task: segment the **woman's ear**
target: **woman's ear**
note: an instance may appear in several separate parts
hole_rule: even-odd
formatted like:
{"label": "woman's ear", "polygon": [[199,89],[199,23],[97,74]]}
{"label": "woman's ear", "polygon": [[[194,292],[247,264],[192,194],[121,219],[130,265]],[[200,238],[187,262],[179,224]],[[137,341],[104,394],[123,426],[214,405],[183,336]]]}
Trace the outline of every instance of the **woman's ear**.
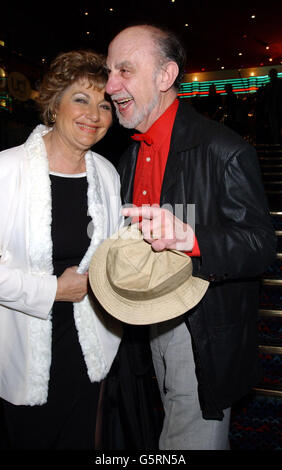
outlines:
{"label": "woman's ear", "polygon": [[179,68],[176,62],[172,61],[168,62],[162,66],[161,71],[161,75],[160,90],[164,92],[171,88],[173,85],[177,77],[179,72]]}

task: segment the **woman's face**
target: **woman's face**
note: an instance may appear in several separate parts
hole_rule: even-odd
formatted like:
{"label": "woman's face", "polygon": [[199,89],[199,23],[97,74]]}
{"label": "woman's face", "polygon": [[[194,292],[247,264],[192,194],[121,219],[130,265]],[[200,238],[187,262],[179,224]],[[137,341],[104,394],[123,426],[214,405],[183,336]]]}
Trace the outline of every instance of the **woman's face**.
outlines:
{"label": "woman's face", "polygon": [[56,122],[54,128],[60,137],[68,147],[71,147],[76,150],[87,150],[104,137],[112,122],[112,111],[110,103],[105,98],[105,93],[104,89],[100,91],[96,88],[90,87],[87,80],[76,81],[66,89],[57,108],[56,116]]}

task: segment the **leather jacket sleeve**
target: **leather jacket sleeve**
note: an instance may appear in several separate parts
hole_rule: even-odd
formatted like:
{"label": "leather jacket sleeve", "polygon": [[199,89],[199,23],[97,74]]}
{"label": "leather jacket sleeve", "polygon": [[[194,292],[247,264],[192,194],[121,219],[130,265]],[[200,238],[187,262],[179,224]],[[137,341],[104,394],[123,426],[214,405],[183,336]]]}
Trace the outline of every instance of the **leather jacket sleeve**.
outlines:
{"label": "leather jacket sleeve", "polygon": [[227,160],[221,175],[217,207],[219,224],[207,225],[196,224],[196,235],[198,240],[202,258],[199,273],[204,277],[214,281],[256,276],[263,273],[267,266],[274,260],[276,243],[274,230],[271,224],[259,169],[256,152],[249,146],[237,152]]}

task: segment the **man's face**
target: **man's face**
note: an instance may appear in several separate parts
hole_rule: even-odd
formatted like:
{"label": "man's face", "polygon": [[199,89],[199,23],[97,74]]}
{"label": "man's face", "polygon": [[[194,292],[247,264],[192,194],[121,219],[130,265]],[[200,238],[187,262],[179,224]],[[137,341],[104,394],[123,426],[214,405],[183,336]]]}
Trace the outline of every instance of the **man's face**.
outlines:
{"label": "man's face", "polygon": [[123,31],[113,40],[109,47],[107,62],[107,66],[109,70],[109,78],[106,87],[106,91],[111,97],[115,105],[120,124],[128,128],[134,128],[144,133],[154,122],[161,96],[159,88],[160,67],[157,63],[157,59],[155,47],[152,38],[148,32],[139,27],[134,27]]}

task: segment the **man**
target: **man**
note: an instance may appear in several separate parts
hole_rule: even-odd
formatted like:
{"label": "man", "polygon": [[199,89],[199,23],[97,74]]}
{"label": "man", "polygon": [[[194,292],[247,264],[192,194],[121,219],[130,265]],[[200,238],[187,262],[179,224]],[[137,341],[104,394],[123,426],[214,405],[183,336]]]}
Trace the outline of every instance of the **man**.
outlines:
{"label": "man", "polygon": [[[178,319],[151,326],[151,346],[154,365],[163,402],[165,417],[159,443],[160,449],[227,449],[230,408],[233,403],[249,391],[259,378],[259,369],[257,359],[257,339],[258,277],[273,260],[275,253],[275,237],[269,216],[255,151],[235,133],[221,125],[198,114],[189,104],[178,102],[177,93],[185,63],[185,53],[179,41],[170,33],[150,25],[140,25],[126,28],[115,37],[109,46],[107,64],[109,75],[106,91],[112,96],[120,123],[125,127],[133,128],[142,133],[134,136],[135,141],[122,158],[119,167],[124,203],[133,203],[136,207],[124,209],[124,215],[133,217],[133,223],[141,219],[140,227],[146,240],[151,243],[154,250],[181,249],[192,257],[194,275],[210,280],[210,286],[203,300],[194,309]],[[195,206],[195,226],[186,208]],[[178,215],[179,204],[183,205],[183,217]],[[162,207],[168,203],[176,214]]]}

